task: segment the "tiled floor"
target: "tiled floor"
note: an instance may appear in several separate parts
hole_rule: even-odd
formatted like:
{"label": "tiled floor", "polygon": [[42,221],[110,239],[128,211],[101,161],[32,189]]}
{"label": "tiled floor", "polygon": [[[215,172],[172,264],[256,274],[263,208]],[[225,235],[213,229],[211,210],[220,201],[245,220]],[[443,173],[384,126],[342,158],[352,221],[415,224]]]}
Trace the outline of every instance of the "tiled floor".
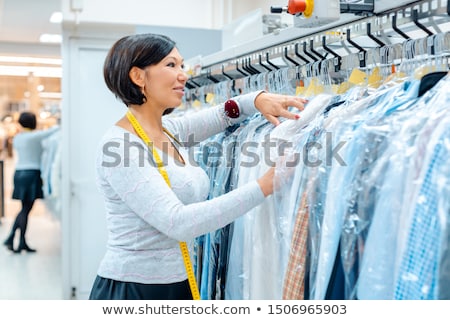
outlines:
{"label": "tiled floor", "polygon": [[20,207],[20,202],[11,199],[12,181],[14,166],[14,159],[6,158],[4,164],[5,217],[1,218],[0,229],[0,238],[1,242],[0,253],[0,299],[27,300],[49,300],[62,299],[61,254],[61,231],[59,219],[51,214],[47,209],[43,200],[38,200],[30,213],[27,232],[27,241],[30,247],[36,249],[37,253],[27,253],[15,254],[5,248],[3,242],[9,233],[11,226]]}

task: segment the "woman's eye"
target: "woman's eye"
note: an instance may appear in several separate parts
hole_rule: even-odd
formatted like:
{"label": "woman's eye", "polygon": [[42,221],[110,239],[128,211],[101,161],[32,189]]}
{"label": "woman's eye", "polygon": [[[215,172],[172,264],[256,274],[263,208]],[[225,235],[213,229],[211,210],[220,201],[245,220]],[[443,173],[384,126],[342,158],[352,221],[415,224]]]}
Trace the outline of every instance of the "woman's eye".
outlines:
{"label": "woman's eye", "polygon": [[175,67],[175,63],[171,62],[170,64],[169,62],[167,66],[171,67]]}

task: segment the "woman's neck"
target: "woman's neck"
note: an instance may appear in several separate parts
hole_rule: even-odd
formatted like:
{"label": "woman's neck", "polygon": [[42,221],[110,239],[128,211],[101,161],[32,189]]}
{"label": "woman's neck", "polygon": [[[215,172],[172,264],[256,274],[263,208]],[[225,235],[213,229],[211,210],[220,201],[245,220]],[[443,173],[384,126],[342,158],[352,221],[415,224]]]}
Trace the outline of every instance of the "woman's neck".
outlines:
{"label": "woman's neck", "polygon": [[140,106],[129,106],[129,110],[134,116],[144,130],[149,134],[158,136],[163,133],[163,129],[162,120],[163,111],[144,105]]}

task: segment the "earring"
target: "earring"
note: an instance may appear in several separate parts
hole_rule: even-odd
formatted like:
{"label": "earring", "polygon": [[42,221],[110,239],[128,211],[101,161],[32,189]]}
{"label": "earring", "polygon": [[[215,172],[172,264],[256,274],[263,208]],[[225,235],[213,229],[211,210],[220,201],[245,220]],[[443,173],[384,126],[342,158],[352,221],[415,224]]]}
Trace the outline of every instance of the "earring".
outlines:
{"label": "earring", "polygon": [[141,92],[143,97],[142,99],[142,103],[145,103],[147,100],[145,92],[145,86],[144,86],[141,88]]}

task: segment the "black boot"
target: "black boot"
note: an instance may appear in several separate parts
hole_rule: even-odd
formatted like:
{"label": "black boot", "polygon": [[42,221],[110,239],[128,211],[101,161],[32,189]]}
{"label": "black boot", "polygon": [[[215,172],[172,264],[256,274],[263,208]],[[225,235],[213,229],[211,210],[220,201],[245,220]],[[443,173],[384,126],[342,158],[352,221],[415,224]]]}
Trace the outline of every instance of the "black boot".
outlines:
{"label": "black boot", "polygon": [[20,241],[18,248],[15,250],[14,251],[15,253],[19,253],[23,250],[24,250],[29,253],[33,253],[37,251],[36,250],[29,247],[28,246],[25,241]]}
{"label": "black boot", "polygon": [[4,241],[4,245],[7,247],[8,250],[14,251],[13,245],[14,241],[14,233],[13,233]]}

